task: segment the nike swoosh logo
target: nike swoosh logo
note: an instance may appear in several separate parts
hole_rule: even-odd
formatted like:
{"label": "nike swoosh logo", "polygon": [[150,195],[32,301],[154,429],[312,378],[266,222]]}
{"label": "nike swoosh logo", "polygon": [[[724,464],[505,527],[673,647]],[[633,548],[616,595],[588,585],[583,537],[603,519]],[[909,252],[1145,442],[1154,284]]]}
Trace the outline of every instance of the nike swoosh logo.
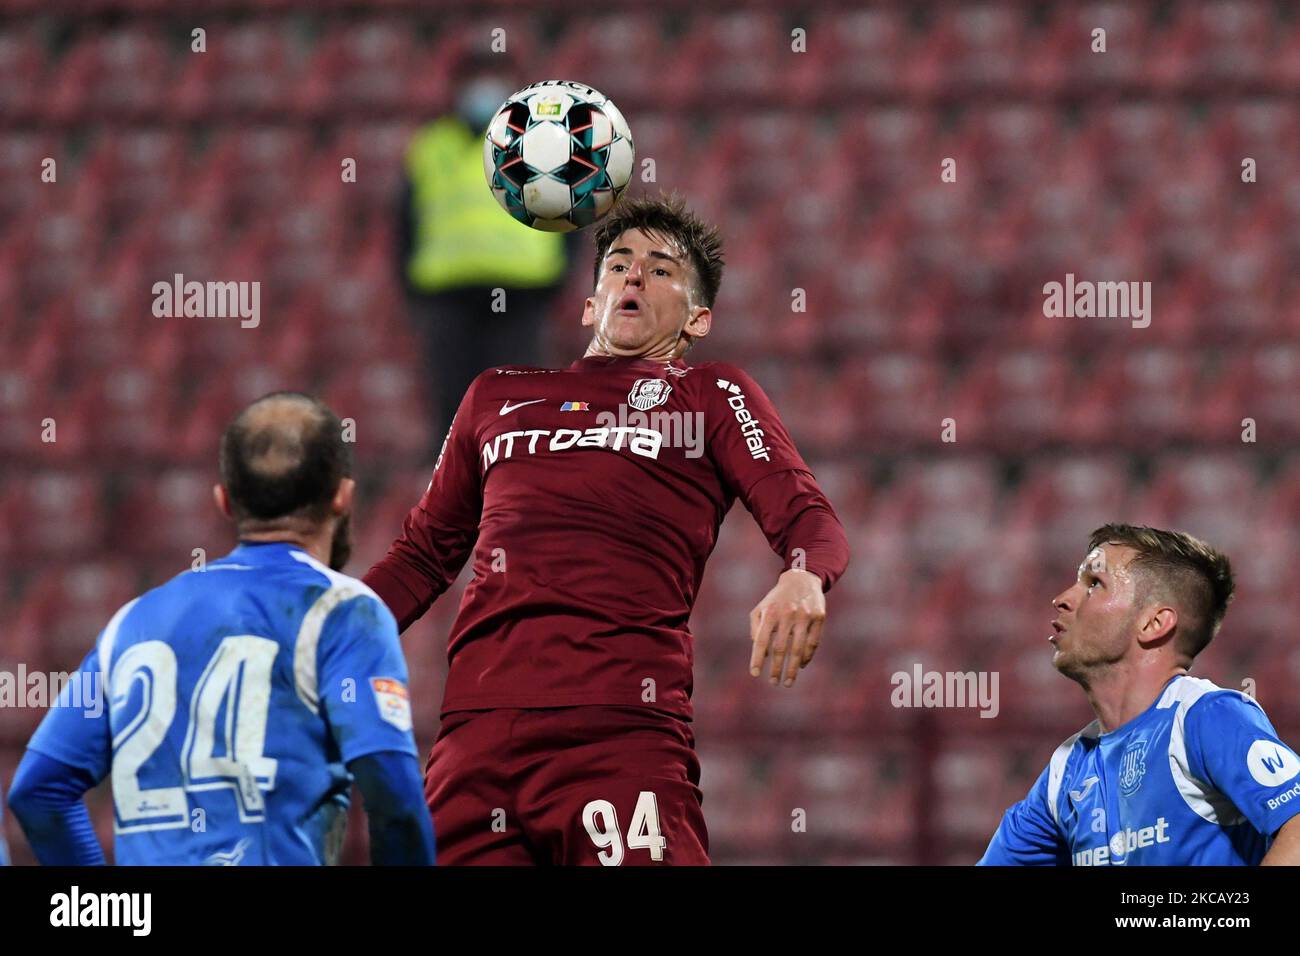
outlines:
{"label": "nike swoosh logo", "polygon": [[1070,795],[1073,801],[1077,803],[1082,801],[1090,792],[1094,785],[1098,782],[1099,778],[1094,775],[1085,779],[1082,790],[1074,790],[1070,791]]}
{"label": "nike swoosh logo", "polygon": [[513,411],[528,405],[534,404],[546,401],[546,399],[540,399],[517,403],[513,405],[507,400],[503,405],[499,412],[499,416],[504,416]]}

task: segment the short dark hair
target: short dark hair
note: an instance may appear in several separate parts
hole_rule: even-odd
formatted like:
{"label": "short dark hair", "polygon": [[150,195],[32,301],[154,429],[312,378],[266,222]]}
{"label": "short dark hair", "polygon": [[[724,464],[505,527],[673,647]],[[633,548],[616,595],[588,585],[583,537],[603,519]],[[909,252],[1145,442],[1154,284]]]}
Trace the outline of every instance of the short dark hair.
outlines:
{"label": "short dark hair", "polygon": [[720,284],[724,265],[722,240],[718,228],[705,222],[686,209],[684,201],[677,193],[670,196],[622,198],[595,230],[594,282],[598,282],[602,263],[615,240],[627,230],[638,230],[671,240],[687,254],[694,271],[696,292],[704,305],[712,309]]}
{"label": "short dark hair", "polygon": [[268,394],[247,406],[225,429],[220,444],[220,475],[237,521],[253,520],[266,521],[286,517],[304,517],[314,521],[324,520],[342,479],[351,476],[351,448],[343,439],[341,422],[330,408],[312,396],[297,392],[281,391]]}
{"label": "short dark hair", "polygon": [[1207,543],[1186,533],[1125,524],[1112,523],[1092,531],[1088,545],[1089,551],[1105,544],[1115,544],[1129,547],[1138,552],[1129,564],[1144,578],[1143,601],[1154,592],[1177,603],[1188,619],[1180,620],[1180,634],[1176,635],[1182,650],[1192,659],[1208,645],[1219,629],[1234,591],[1234,577],[1228,557]]}

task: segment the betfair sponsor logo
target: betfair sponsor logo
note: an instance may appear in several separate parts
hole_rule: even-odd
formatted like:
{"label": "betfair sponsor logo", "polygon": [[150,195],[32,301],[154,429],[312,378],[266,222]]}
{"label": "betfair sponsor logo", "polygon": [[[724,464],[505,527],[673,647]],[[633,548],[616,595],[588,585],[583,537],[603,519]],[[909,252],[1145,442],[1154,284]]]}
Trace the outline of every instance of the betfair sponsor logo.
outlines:
{"label": "betfair sponsor logo", "polygon": [[770,447],[764,444],[765,433],[760,422],[746,407],[746,397],[739,385],[719,378],[716,382],[717,387],[728,393],[727,402],[732,410],[752,459],[770,462]]}

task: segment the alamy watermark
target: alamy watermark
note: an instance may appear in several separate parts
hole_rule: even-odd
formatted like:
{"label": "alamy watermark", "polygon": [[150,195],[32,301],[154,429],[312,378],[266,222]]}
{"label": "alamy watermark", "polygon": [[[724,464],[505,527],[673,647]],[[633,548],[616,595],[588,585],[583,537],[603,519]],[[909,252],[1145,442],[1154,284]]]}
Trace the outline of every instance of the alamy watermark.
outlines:
{"label": "alamy watermark", "polygon": [[98,671],[54,672],[29,671],[24,663],[20,663],[15,671],[0,670],[0,708],[30,708],[69,707],[83,710],[88,717],[97,718],[104,713],[103,685],[102,676]]}
{"label": "alamy watermark", "polygon": [[661,436],[660,447],[684,448],[686,458],[698,458],[703,455],[705,442],[704,413],[700,411],[689,412],[673,410],[642,411],[634,408],[630,410],[626,403],[619,403],[617,412],[609,411],[598,412],[595,419],[597,426],[612,429],[648,430]]}
{"label": "alamy watermark", "polygon": [[999,672],[952,672],[924,671],[920,662],[914,664],[912,672],[902,671],[895,672],[890,679],[895,688],[891,694],[891,704],[896,708],[980,708],[980,718],[995,718],[1000,711],[999,694]]}
{"label": "alamy watermark", "polygon": [[256,328],[260,323],[260,281],[199,282],[185,280],[182,274],[176,273],[171,282],[161,281],[154,283],[151,290],[154,296],[152,312],[155,317],[240,318],[242,328]]}
{"label": "alamy watermark", "polygon": [[1133,328],[1147,328],[1151,322],[1151,281],[1076,281],[1073,273],[1067,273],[1064,283],[1053,281],[1043,285],[1044,300],[1043,315],[1049,318],[1129,318]]}

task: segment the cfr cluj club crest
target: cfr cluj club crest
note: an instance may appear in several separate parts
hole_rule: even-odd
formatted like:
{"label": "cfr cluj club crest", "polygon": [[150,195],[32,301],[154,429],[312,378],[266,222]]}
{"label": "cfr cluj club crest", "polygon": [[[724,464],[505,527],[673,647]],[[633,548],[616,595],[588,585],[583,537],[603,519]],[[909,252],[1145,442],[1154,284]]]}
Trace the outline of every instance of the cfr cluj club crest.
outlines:
{"label": "cfr cluj club crest", "polygon": [[631,388],[628,397],[629,404],[635,409],[645,411],[665,403],[672,388],[664,379],[638,379]]}
{"label": "cfr cluj club crest", "polygon": [[1130,796],[1139,788],[1146,770],[1145,759],[1145,753],[1148,742],[1144,739],[1139,739],[1130,743],[1125,750],[1121,759],[1119,780],[1121,795]]}

